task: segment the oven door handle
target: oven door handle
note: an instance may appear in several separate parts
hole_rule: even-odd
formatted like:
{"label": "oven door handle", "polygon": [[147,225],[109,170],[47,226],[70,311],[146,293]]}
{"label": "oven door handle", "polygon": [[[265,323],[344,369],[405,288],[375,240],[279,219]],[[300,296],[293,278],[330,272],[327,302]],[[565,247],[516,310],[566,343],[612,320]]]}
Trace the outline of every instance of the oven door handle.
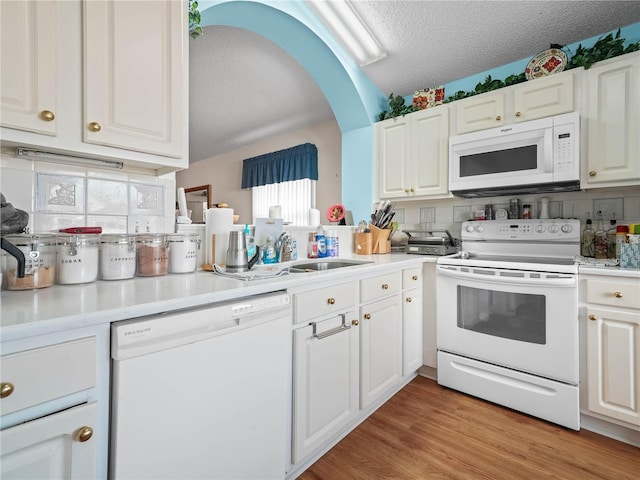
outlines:
{"label": "oven door handle", "polygon": [[537,278],[500,277],[489,275],[479,274],[468,272],[461,272],[457,270],[451,270],[445,266],[437,265],[437,273],[444,276],[466,280],[478,280],[485,282],[507,285],[526,285],[539,286],[570,287],[575,285],[576,281],[575,275],[568,274],[560,278],[547,278],[549,277]]}

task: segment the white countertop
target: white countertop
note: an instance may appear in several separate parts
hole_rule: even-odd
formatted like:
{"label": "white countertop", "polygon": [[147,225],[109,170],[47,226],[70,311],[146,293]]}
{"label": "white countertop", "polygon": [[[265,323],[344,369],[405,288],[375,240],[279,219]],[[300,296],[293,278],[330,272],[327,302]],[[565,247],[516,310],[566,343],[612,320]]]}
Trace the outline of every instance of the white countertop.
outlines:
{"label": "white countertop", "polygon": [[341,257],[374,263],[320,272],[294,273],[271,279],[252,281],[243,281],[222,277],[212,272],[200,271],[184,274],[171,274],[153,277],[137,277],[128,280],[114,281],[99,281],[77,285],[54,285],[43,289],[23,291],[2,291],[0,298],[0,341],[5,341],[95,325],[229,300],[301,286],[319,281],[373,273],[385,266],[409,267],[435,261],[437,257],[393,253],[381,255]]}

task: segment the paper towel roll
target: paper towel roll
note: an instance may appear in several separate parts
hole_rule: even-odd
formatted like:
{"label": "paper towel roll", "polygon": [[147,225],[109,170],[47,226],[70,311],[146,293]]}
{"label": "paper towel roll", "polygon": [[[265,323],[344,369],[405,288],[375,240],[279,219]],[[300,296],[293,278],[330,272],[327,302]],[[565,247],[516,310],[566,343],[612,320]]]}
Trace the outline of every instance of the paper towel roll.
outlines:
{"label": "paper towel roll", "polygon": [[317,209],[310,209],[309,212],[309,226],[316,227],[320,225],[320,211]]}
{"label": "paper towel roll", "polygon": [[[226,265],[226,254],[228,247],[228,241],[229,233],[233,226],[233,219],[234,211],[230,208],[212,208],[207,210],[206,215],[206,226],[205,255],[206,263],[211,264],[216,263],[219,265]],[[215,259],[212,253],[212,235],[215,235]]]}

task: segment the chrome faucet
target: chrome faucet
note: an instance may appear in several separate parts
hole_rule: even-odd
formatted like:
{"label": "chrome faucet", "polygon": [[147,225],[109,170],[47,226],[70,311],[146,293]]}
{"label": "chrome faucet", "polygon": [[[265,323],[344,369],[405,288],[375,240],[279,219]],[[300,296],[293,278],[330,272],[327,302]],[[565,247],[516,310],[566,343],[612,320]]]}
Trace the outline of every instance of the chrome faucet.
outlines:
{"label": "chrome faucet", "polygon": [[278,254],[278,262],[283,262],[290,261],[293,248],[291,236],[287,232],[282,232],[278,238],[275,243],[275,247]]}

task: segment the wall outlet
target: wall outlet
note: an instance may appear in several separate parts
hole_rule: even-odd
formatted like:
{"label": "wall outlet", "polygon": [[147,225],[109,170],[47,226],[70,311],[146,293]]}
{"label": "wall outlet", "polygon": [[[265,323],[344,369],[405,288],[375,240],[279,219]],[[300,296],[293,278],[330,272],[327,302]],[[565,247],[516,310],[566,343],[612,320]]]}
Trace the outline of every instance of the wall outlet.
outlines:
{"label": "wall outlet", "polygon": [[434,223],[435,221],[435,208],[433,207],[422,207],[424,208],[420,208],[420,223]]}
{"label": "wall outlet", "polygon": [[624,219],[624,198],[614,198],[610,199],[593,199],[593,210],[590,217],[595,220],[600,219],[598,212],[602,212],[602,218],[606,223],[611,219],[621,220]]}

